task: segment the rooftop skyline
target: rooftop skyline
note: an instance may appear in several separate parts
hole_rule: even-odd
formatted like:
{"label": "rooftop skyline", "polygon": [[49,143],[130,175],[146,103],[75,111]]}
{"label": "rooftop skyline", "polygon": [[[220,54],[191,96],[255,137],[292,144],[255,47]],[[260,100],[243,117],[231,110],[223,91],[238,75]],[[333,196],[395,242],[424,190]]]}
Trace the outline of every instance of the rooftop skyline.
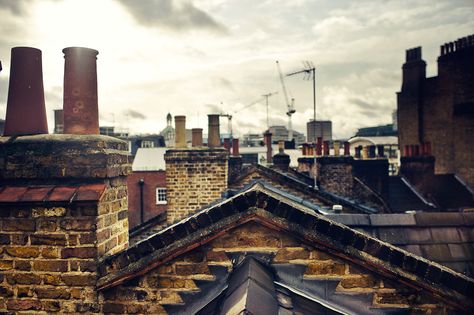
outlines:
{"label": "rooftop skyline", "polygon": [[[286,108],[275,62],[279,60],[284,73],[303,69],[302,60],[311,60],[316,67],[317,89],[317,119],[333,120],[333,133],[336,138],[349,137],[360,127],[391,123],[391,112],[396,108],[396,94],[401,84],[401,67],[406,49],[417,46],[423,46],[423,57],[428,63],[427,76],[436,76],[436,60],[441,44],[472,33],[474,22],[470,17],[474,4],[470,1],[380,1],[290,1],[269,0],[258,4],[248,1],[233,2],[222,0],[181,1],[163,0],[138,1],[116,0],[93,1],[53,0],[0,0],[0,29],[3,35],[0,41],[0,59],[4,67],[0,77],[0,118],[5,116],[11,48],[17,46],[35,46],[43,51],[43,71],[49,129],[53,129],[53,109],[62,108],[63,55],[61,49],[71,46],[83,46],[99,50],[98,63],[99,106],[101,125],[114,125],[120,128],[128,128],[131,133],[157,133],[166,126],[166,114],[187,115],[187,128],[207,126],[207,113],[232,113],[234,130],[241,133],[262,131],[266,125],[266,110],[264,100],[244,110],[239,110],[270,92],[279,91],[277,95],[270,98],[270,125],[287,125]],[[305,132],[307,121],[312,118],[312,84],[301,76],[285,78],[287,87],[295,99],[296,112],[293,116],[293,129]],[[227,130],[227,119],[221,119],[222,131]]]}

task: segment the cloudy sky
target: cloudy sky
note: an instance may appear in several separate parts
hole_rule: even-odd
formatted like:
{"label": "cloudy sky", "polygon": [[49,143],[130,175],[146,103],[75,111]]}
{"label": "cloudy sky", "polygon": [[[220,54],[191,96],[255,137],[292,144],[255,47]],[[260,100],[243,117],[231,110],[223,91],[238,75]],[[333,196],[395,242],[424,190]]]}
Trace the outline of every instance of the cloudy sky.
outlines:
{"label": "cloudy sky", "polygon": [[[436,62],[440,44],[474,33],[474,2],[470,0],[351,1],[339,0],[238,0],[0,0],[0,59],[4,67],[0,77],[0,117],[5,116],[11,48],[17,46],[32,46],[42,50],[44,82],[49,125],[53,127],[52,111],[62,107],[63,47],[82,46],[99,50],[98,61],[99,105],[101,125],[111,125],[137,133],[157,133],[166,125],[165,114],[187,115],[187,127],[206,127],[208,113],[227,113],[233,115],[234,133],[263,132],[267,120],[265,103],[261,98],[262,94],[278,91],[277,95],[269,98],[269,124],[287,124],[286,107],[275,62],[279,60],[284,73],[300,70],[305,60],[312,61],[316,67],[317,91],[317,118],[333,120],[333,134],[337,137],[350,137],[359,127],[391,123],[391,113],[396,107],[396,95],[401,83],[401,69],[405,49],[417,46],[423,46],[423,57],[428,63],[428,76],[436,75]],[[289,92],[295,99],[294,129],[305,132],[305,124],[313,116],[312,83],[301,75],[285,78]],[[227,120],[222,118],[222,132],[227,130]],[[260,99],[255,105],[246,106]]]}

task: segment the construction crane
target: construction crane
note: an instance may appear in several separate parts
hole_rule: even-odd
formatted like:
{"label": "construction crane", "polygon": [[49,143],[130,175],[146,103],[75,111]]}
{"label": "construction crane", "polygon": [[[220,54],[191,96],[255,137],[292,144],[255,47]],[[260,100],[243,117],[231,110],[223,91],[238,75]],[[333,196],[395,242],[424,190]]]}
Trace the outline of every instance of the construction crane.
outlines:
{"label": "construction crane", "polygon": [[295,113],[294,104],[294,98],[291,98],[291,103],[289,100],[287,90],[284,81],[283,75],[280,66],[278,59],[276,62],[283,91],[287,107],[287,111],[286,114],[288,117],[288,141],[292,141],[293,139],[292,119],[292,115]]}
{"label": "construction crane", "polygon": [[259,98],[255,100],[241,108],[230,113],[225,114],[223,113],[220,114],[220,117],[226,117],[228,120],[228,129],[230,136],[231,140],[233,137],[233,132],[232,121],[233,115],[260,102],[265,99],[266,100],[267,112],[267,128],[269,123],[268,108],[268,98],[273,95],[279,93],[277,92],[272,92],[263,95]]}

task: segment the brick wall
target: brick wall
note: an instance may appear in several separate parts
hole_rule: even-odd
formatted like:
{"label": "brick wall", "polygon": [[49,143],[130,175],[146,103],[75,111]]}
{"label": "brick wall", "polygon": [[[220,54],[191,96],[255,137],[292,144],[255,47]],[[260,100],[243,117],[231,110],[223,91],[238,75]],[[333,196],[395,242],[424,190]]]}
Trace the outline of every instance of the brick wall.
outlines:
{"label": "brick wall", "polygon": [[156,188],[161,187],[166,188],[166,171],[137,171],[139,172],[134,172],[127,177],[128,199],[128,216],[130,228],[133,228],[141,223],[140,186],[139,182],[142,178],[144,182],[143,187],[144,222],[145,222],[157,216],[165,213],[167,209],[167,204],[156,204]]}
{"label": "brick wall", "polygon": [[183,298],[188,292],[200,292],[200,283],[216,281],[216,277],[213,272],[218,268],[231,272],[233,268],[231,257],[247,252],[258,253],[271,258],[270,266],[294,265],[301,266],[302,273],[293,276],[309,280],[321,280],[328,279],[338,282],[335,290],[342,298],[359,295],[365,299],[369,295],[373,296],[371,308],[387,308],[405,310],[409,308],[421,313],[442,312],[446,311],[446,306],[424,295],[420,295],[418,290],[390,281],[351,262],[337,257],[322,249],[306,245],[299,240],[284,232],[271,229],[254,222],[250,222],[234,229],[205,245],[197,248],[145,274],[118,286],[101,292],[104,300],[103,311],[123,314],[138,313],[166,313],[168,307],[176,306],[190,300]]}
{"label": "brick wall", "polygon": [[317,179],[321,188],[339,195],[349,197],[353,194],[352,188],[353,186],[353,165],[352,167],[353,158],[344,156],[335,157],[335,156],[326,157],[317,157]]}
{"label": "brick wall", "polygon": [[99,136],[44,135],[9,138],[0,138],[0,161],[2,168],[0,175],[0,312],[14,312],[29,311],[35,314],[47,314],[55,312],[100,313],[99,300],[95,288],[97,277],[96,269],[99,260],[125,249],[128,245],[127,189],[125,176],[130,170],[126,143],[117,139]]}
{"label": "brick wall", "polygon": [[221,198],[221,194],[227,189],[228,171],[228,152],[223,149],[187,149],[181,150],[178,149],[174,150],[168,150],[165,155],[166,167],[166,180],[168,192],[168,199],[167,222],[171,223],[183,218],[201,208],[216,200]]}

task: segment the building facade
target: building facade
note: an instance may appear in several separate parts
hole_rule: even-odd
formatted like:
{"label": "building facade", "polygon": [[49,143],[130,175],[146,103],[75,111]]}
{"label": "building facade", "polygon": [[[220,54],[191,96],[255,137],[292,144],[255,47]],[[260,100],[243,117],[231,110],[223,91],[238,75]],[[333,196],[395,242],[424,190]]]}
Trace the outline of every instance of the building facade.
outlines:
{"label": "building facade", "polygon": [[459,174],[470,186],[474,186],[474,149],[469,145],[474,137],[474,34],[453,42],[447,43],[441,46],[441,53],[438,59],[438,76],[426,78],[426,62],[422,59],[420,46],[406,51],[406,61],[403,67],[403,78],[401,90],[398,94],[398,128],[400,148],[410,145],[419,145],[430,141],[435,160],[435,172],[439,174]]}
{"label": "building facade", "polygon": [[315,120],[310,120],[307,124],[307,142],[311,143],[316,141],[315,140],[315,135],[316,133],[316,138],[321,136],[323,141],[331,141],[332,139],[332,121],[326,121],[316,120],[316,122],[313,121]]}

